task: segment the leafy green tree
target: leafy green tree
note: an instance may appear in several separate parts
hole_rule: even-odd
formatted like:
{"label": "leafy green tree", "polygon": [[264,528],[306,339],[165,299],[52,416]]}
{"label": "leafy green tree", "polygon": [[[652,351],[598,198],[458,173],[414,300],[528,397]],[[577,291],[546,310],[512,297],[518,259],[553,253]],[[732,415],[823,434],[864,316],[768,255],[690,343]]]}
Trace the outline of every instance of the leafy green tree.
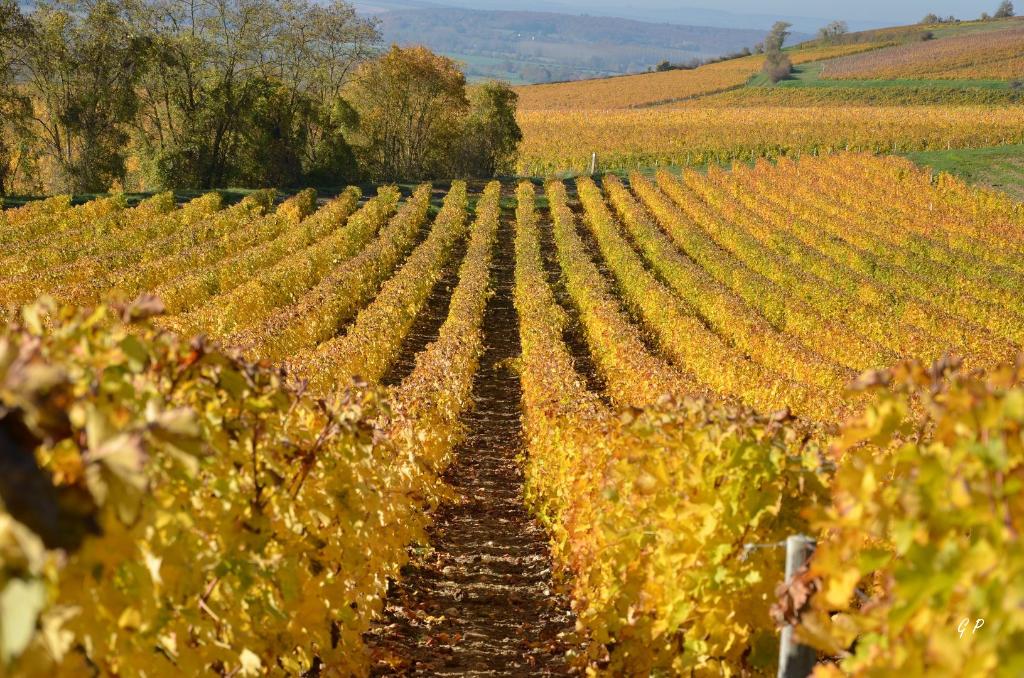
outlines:
{"label": "leafy green tree", "polygon": [[777,54],[781,53],[785,41],[791,33],[790,29],[792,24],[782,21],[777,21],[773,26],[764,42],[765,50],[766,54]]}
{"label": "leafy green tree", "polygon": [[360,68],[345,94],[358,116],[355,138],[357,155],[365,171],[375,180],[415,179],[453,175],[455,168],[451,150],[461,148],[460,135],[462,120],[469,108],[464,75],[453,60],[433,53],[423,47],[402,48],[394,45],[386,54]]}
{"label": "leafy green tree", "polygon": [[105,190],[125,173],[125,149],[129,139],[124,126],[133,119],[137,111],[136,87],[144,71],[149,55],[149,42],[133,29],[122,7],[111,0],[67,0],[53,3],[40,3],[29,16],[29,35],[18,50],[16,65],[19,80],[33,100],[32,116],[38,141],[56,165],[58,189],[80,192]]}
{"label": "leafy green tree", "polygon": [[774,24],[769,34],[765,39],[763,45],[766,58],[763,69],[773,84],[789,76],[792,71],[792,63],[782,50],[783,46],[790,33],[791,23],[780,21]]}
{"label": "leafy green tree", "polygon": [[997,19],[1009,18],[1015,16],[1015,12],[1013,4],[1010,0],[1003,0],[997,9],[993,17]]}
{"label": "leafy green tree", "polygon": [[19,138],[24,136],[26,123],[31,110],[29,100],[16,88],[15,71],[18,49],[29,34],[28,22],[22,14],[18,5],[14,0],[0,0],[0,197],[8,192],[10,180],[17,172],[17,166],[22,154],[18,151]]}
{"label": "leafy green tree", "polygon": [[342,90],[358,66],[378,54],[380,37],[376,22],[360,18],[351,4],[335,1],[329,4],[295,5],[291,7],[306,7],[303,11],[292,10],[287,23],[288,29],[278,41],[278,49],[284,57],[275,77],[293,85],[294,100],[289,104],[306,114],[295,115],[295,135],[302,140],[297,146],[306,180],[319,184],[334,183],[354,177],[356,173],[354,152],[343,134],[355,118],[354,111],[341,96]]}
{"label": "leafy green tree", "polygon": [[421,47],[404,48],[393,46],[387,53],[363,66],[344,93],[354,112],[353,136],[357,157],[364,172],[376,180],[387,180],[493,176],[513,170],[522,133],[516,121],[517,94],[508,86],[500,83],[485,83],[467,89],[464,75],[455,62]]}
{"label": "leafy green tree", "polygon": [[516,105],[519,97],[510,87],[501,83],[487,83],[472,87],[469,93],[470,112],[464,124],[465,132],[463,136],[465,147],[461,172],[465,176],[485,177],[511,173],[514,169],[519,144],[522,139],[522,133],[516,121]]}
{"label": "leafy green tree", "polygon": [[157,56],[140,89],[143,105],[135,127],[150,172],[160,185],[210,187],[234,181],[295,184],[311,173],[320,175],[341,168],[330,148],[345,141],[334,112],[339,92],[357,65],[372,55],[379,38],[375,23],[358,17],[351,6],[343,2],[320,5],[301,0],[284,3],[271,0],[148,0],[136,8],[136,21],[155,43]]}
{"label": "leafy green tree", "polygon": [[346,136],[346,130],[353,129],[356,125],[357,116],[351,105],[338,95],[329,105],[317,107],[315,116],[304,119],[311,125],[305,138],[303,164],[306,179],[308,183],[319,186],[336,185],[360,174],[355,153]]}
{"label": "leafy green tree", "polygon": [[[421,47],[378,54],[379,33],[375,22],[361,18],[346,1],[317,4],[307,0],[40,0],[24,20],[14,0],[0,0],[0,67],[0,121],[5,131],[0,144],[0,191],[7,185],[13,158],[27,155],[10,151],[19,110],[25,123],[19,141],[32,145],[32,159],[55,170],[45,190],[87,192],[103,190],[126,177],[127,159],[132,158],[133,181],[152,188],[207,188],[236,184],[255,186],[338,185],[361,175],[389,179],[492,174],[511,170],[522,134],[515,121],[516,94],[505,85],[489,84],[469,89],[456,63]],[[13,29],[20,20],[26,28],[20,34]]]}
{"label": "leafy green tree", "polygon": [[321,104],[311,95],[296,92],[293,86],[274,80],[259,81],[260,90],[246,115],[246,126],[231,160],[232,180],[242,185],[252,186],[337,185],[358,177],[358,169],[352,149],[344,135],[345,123],[352,121],[351,108],[339,97],[329,107]]}
{"label": "leafy green tree", "polygon": [[269,35],[275,23],[271,8],[255,4],[199,0],[156,0],[137,6],[136,22],[153,40],[157,57],[139,87],[142,100],[141,115],[135,122],[138,137],[152,177],[162,186],[188,186],[204,188],[223,185],[230,175],[230,163],[246,124],[246,119],[259,91],[252,77],[262,38]]}

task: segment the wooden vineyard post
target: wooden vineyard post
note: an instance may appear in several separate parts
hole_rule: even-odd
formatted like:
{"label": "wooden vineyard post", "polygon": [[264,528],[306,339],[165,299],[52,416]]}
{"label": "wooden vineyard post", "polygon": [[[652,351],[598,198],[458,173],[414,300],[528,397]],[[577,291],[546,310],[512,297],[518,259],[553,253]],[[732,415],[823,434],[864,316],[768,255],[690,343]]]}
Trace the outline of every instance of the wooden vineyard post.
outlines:
{"label": "wooden vineyard post", "polygon": [[589,172],[589,176],[593,176],[596,172],[597,163],[596,152],[593,152],[590,163]]}
{"label": "wooden vineyard post", "polygon": [[[811,672],[816,662],[816,651],[812,648],[795,642],[793,625],[788,624],[781,630],[778,678],[806,678]],[[785,580],[788,585],[798,571],[806,562],[813,551],[814,540],[802,535],[794,535],[787,538],[785,543],[786,549]]]}

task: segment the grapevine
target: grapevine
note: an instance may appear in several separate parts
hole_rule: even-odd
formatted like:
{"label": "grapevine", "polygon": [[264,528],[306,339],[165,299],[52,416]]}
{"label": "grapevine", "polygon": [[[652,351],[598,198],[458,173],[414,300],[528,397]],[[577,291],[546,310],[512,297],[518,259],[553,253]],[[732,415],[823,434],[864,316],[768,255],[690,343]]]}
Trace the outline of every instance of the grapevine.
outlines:
{"label": "grapevine", "polygon": [[375,383],[381,378],[396,356],[407,333],[434,286],[439,279],[457,241],[464,236],[466,227],[466,186],[464,182],[455,182],[451,188],[426,240],[417,248],[394,276],[383,285],[375,300],[360,312],[345,333],[321,343],[315,348],[291,357],[288,362],[292,369],[315,389],[324,390],[337,383],[345,383],[357,376]]}
{"label": "grapevine", "polygon": [[[387,277],[411,247],[427,216],[430,194],[430,185],[421,185],[372,242],[350,260],[342,262],[290,305],[279,307],[264,320],[228,335],[227,342],[241,347],[250,355],[264,359],[279,360],[328,340],[367,303],[371,300]],[[374,203],[374,210],[367,213],[370,219],[378,218],[373,211],[390,214],[398,197],[395,191],[383,191]]]}

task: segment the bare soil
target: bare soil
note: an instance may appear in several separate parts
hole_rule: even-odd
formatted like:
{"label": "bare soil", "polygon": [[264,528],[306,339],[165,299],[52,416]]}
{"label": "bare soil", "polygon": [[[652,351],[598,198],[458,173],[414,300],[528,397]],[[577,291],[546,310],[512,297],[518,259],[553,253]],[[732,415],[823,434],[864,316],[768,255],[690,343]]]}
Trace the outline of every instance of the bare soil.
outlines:
{"label": "bare soil", "polygon": [[[401,581],[391,585],[383,620],[367,637],[375,661],[373,676],[507,676],[568,675],[566,653],[574,624],[567,599],[554,582],[548,536],[524,504],[522,472],[517,459],[525,447],[520,419],[521,386],[510,362],[520,354],[517,314],[513,305],[514,225],[507,210],[500,226],[492,273],[493,295],[487,304],[484,321],[485,352],[473,385],[474,409],[463,416],[468,431],[445,478],[462,499],[442,507],[435,513],[429,546],[414,549],[412,561],[403,571]],[[448,306],[432,299],[430,306]],[[414,351],[416,341],[405,348]]]}

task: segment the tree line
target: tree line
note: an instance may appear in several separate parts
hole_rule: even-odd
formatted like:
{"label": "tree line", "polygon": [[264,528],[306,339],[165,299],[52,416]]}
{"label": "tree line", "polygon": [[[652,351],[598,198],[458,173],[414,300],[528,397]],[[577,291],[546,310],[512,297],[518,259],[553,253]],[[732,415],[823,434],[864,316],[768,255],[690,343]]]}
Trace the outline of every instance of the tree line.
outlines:
{"label": "tree line", "polygon": [[[985,21],[1013,18],[1015,14],[1014,6],[1011,0],[1002,0],[992,15],[983,11],[978,20]],[[919,23],[928,25],[932,24],[955,23],[960,23],[959,19],[952,15],[945,19],[934,13],[928,13]]]}
{"label": "tree line", "polygon": [[335,185],[362,178],[384,180],[491,175],[511,169],[521,135],[515,121],[516,94],[497,82],[469,87],[457,63],[420,48],[382,50],[376,21],[359,16],[346,1],[319,4],[304,0],[40,0],[23,9],[13,0],[0,0],[0,192],[96,192],[118,183],[140,189],[251,186]]}

